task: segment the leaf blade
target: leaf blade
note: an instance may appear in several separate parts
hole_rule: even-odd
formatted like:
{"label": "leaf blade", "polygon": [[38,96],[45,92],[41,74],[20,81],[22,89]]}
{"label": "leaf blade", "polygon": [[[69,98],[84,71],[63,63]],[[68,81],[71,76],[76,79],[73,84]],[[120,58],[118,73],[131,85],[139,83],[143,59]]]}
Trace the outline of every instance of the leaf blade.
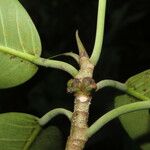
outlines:
{"label": "leaf blade", "polygon": [[10,150],[17,150],[21,149],[25,150],[29,148],[29,147],[41,130],[41,128],[39,124],[38,123],[38,118],[34,116],[22,113],[6,113],[4,114],[0,114],[0,145],[1,149]]}
{"label": "leaf blade", "polygon": [[32,144],[30,148],[30,150],[49,150],[47,149],[54,150],[63,150],[63,148],[62,135],[60,131],[57,127],[53,126],[49,126],[49,127],[43,129],[41,133],[40,131],[40,133],[36,139]]}
{"label": "leaf blade", "polygon": [[[40,56],[41,52],[41,45],[40,38],[34,24],[33,23],[30,17],[25,10],[18,0],[0,0],[0,46],[8,47],[8,48],[25,53],[27,53],[36,56]],[[0,88],[6,88],[15,86],[23,83],[30,79],[33,75],[37,72],[38,68],[37,66],[20,58],[1,52],[1,48],[0,51]],[[19,62],[21,65],[16,66]],[[10,69],[14,68],[14,70],[13,71]],[[4,75],[6,74],[7,76]]]}
{"label": "leaf blade", "polygon": [[[139,139],[143,138],[148,135],[150,135],[150,119],[149,110],[141,110],[143,111],[133,112],[120,116],[119,119],[120,120],[122,125],[127,132],[129,136],[133,139],[138,141]],[[127,88],[129,88],[138,92],[141,94],[150,98],[150,69],[147,70],[136,75],[135,75],[127,80],[125,84],[127,85]],[[139,101],[139,100],[129,95],[123,94],[124,95],[117,96],[115,99],[115,107],[118,107],[125,104]],[[149,144],[148,142],[145,146],[144,140],[143,142],[139,143],[142,149],[145,150],[149,148]]]}

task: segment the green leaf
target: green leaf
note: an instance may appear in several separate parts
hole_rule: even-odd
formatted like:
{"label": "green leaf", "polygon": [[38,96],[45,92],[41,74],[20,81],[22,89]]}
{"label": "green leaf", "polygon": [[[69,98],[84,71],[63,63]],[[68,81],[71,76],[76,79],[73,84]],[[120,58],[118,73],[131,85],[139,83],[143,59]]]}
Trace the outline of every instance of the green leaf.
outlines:
{"label": "green leaf", "polygon": [[18,0],[0,0],[0,89],[2,88],[6,88],[15,86],[23,83],[32,77],[37,71],[38,67],[35,65],[27,61],[15,56],[8,53],[3,52],[3,49],[7,49],[7,48],[24,53],[25,54],[30,54],[36,56],[40,56],[41,52],[41,45],[39,36],[37,31],[31,19],[24,8],[22,6],[19,2]]}
{"label": "green leaf", "polygon": [[[150,119],[149,110],[143,110],[141,111],[133,112],[120,116],[119,118],[124,128],[132,139],[136,139],[137,140],[143,138],[148,135],[150,134]],[[129,90],[131,89],[150,98],[150,70],[147,70],[134,76],[128,79],[126,83],[127,87]],[[115,107],[118,107],[122,105],[139,101],[139,100],[133,97],[126,94],[122,95],[115,98]],[[147,146],[148,145],[140,147],[144,150],[148,150],[147,149],[143,147],[149,147]]]}
{"label": "green leaf", "polygon": [[145,143],[141,145],[141,149],[144,150],[150,150],[150,143]]}
{"label": "green leaf", "polygon": [[30,149],[31,150],[63,150],[62,137],[60,130],[56,127],[54,126],[50,126],[44,129],[43,130],[36,139],[32,145]]}
{"label": "green leaf", "polygon": [[0,150],[47,150],[63,150],[62,145],[62,136],[60,131],[57,127],[53,126],[45,127],[41,127],[38,122],[38,118],[32,115],[21,113],[3,113],[5,114],[0,114]]}
{"label": "green leaf", "polygon": [[4,114],[0,114],[0,149],[3,150],[28,150],[29,147],[34,140],[40,132],[41,128],[38,123],[38,118],[34,116],[22,113],[6,113]]}
{"label": "green leaf", "polygon": [[148,97],[150,97],[150,87],[149,89],[150,85],[150,69],[145,71],[144,71],[136,75],[135,75],[127,80],[126,84],[128,88],[130,88]]}

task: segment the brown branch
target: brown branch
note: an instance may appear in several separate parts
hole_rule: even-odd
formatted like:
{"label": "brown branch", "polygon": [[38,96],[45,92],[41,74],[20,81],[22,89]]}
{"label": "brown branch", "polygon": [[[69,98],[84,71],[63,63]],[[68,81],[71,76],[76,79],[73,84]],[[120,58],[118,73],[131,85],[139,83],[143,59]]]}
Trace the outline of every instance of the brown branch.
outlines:
{"label": "brown branch", "polygon": [[68,83],[68,92],[73,93],[74,93],[75,98],[74,107],[74,111],[72,117],[71,124],[70,135],[68,138],[66,146],[66,150],[83,150],[84,147],[86,142],[88,139],[87,131],[88,127],[87,123],[88,123],[89,112],[89,108],[91,100],[91,93],[93,89],[96,89],[96,84],[94,80],[92,79],[94,66],[93,65],[90,61],[87,53],[86,52],[84,47],[78,35],[78,31],[76,34],[77,42],[79,50],[80,60],[80,68],[79,72],[74,79],[71,79]]}
{"label": "brown branch", "polygon": [[86,138],[88,138],[86,132],[87,134],[87,130],[88,126],[87,125],[89,113],[89,107],[91,99],[90,97],[82,95],[83,96],[80,95],[76,96],[75,101],[74,112],[72,118],[71,128],[70,135],[68,138],[68,141],[66,146],[66,150],[81,150],[83,149],[85,144],[88,139]]}

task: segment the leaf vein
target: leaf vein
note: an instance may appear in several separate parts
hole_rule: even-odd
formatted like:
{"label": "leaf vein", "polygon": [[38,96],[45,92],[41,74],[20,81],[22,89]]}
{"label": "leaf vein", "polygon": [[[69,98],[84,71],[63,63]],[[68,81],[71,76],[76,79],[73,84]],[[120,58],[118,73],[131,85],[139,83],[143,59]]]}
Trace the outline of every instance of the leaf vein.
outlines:
{"label": "leaf vein", "polygon": [[29,126],[27,126],[15,124],[9,123],[0,123],[0,125],[2,125],[6,126],[6,125],[15,127],[22,128],[31,129],[36,128],[36,125],[32,126],[27,125]]}
{"label": "leaf vein", "polygon": [[16,19],[17,31],[20,44],[23,51],[25,54],[26,51],[24,47],[21,35],[18,22],[18,16],[17,7],[16,9]]}
{"label": "leaf vein", "polygon": [[34,36],[33,32],[30,22],[29,24],[30,28],[31,38],[32,46],[34,55],[36,55],[36,49],[35,51],[36,47],[35,49]]}
{"label": "leaf vein", "polygon": [[0,19],[2,27],[2,29],[4,40],[5,46],[7,46],[7,41],[6,36],[5,27],[4,23],[3,16],[1,9],[0,10]]}
{"label": "leaf vein", "polygon": [[16,142],[14,141],[18,142],[21,142],[30,141],[30,139],[14,139],[4,138],[0,138],[0,141],[5,141],[9,142],[7,141],[12,142]]}

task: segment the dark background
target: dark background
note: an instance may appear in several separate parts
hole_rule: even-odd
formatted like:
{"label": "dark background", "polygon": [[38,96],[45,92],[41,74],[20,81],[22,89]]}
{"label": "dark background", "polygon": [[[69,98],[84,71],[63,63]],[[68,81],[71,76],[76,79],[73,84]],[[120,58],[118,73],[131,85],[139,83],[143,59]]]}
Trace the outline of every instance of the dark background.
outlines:
{"label": "dark background", "polygon": [[[96,81],[108,78],[117,80],[123,82],[131,76],[149,68],[150,64],[150,44],[149,42],[150,26],[149,20],[150,16],[150,0],[108,0],[107,6],[105,32],[103,48],[101,58],[94,73],[94,77]],[[43,50],[42,57],[48,57],[56,55],[60,53],[72,51],[76,52],[77,48],[74,35],[77,28],[81,38],[87,49],[90,55],[94,43],[96,22],[97,6],[97,0],[92,0],[90,1],[84,0],[22,0],[20,1],[27,10],[34,22],[39,32],[41,38]],[[30,80],[24,84],[10,89],[0,90],[0,113],[9,112],[23,112],[33,114],[40,117],[53,108],[62,107],[73,111],[73,96],[66,93],[66,82],[72,77],[64,72],[59,70],[42,68],[40,66],[38,73]],[[116,119],[104,127],[93,137],[88,141],[85,150],[97,150],[101,149],[106,150],[112,149],[117,150],[138,150],[132,140],[128,136],[117,119]],[[93,98],[91,106],[89,125],[107,111],[113,108],[113,99],[117,92],[115,89],[106,88],[100,92],[96,93]],[[50,124],[58,126],[62,131],[65,141],[69,132],[69,122],[65,117],[61,116],[55,118]],[[70,58],[62,59],[76,65]]]}

